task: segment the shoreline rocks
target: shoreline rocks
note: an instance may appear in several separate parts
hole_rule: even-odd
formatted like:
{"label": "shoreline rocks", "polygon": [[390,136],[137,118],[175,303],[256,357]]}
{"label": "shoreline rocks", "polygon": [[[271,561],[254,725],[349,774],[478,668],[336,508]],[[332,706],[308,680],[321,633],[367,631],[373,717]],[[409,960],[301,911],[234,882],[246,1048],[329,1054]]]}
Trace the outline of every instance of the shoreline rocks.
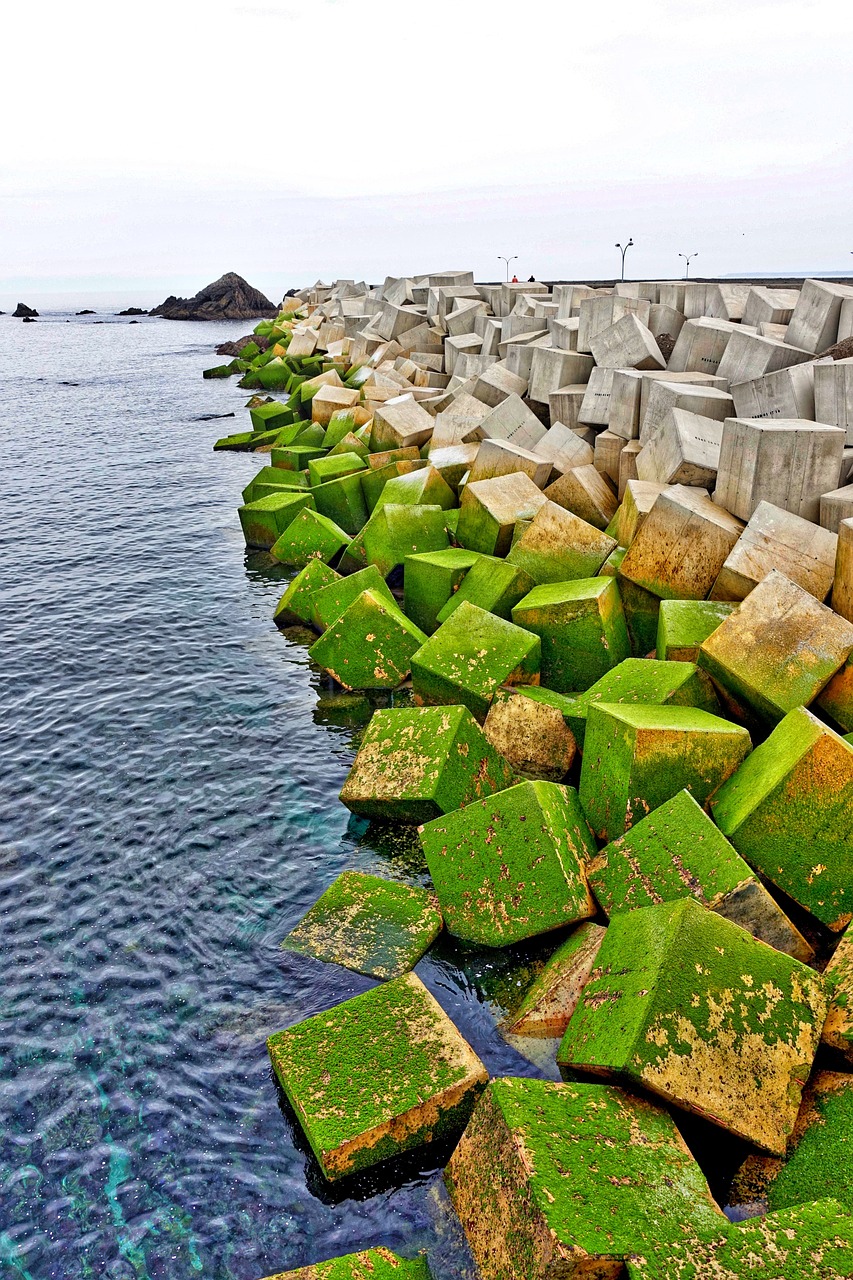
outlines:
{"label": "shoreline rocks", "polygon": [[13,318],[37,318],[39,315],[38,311],[28,306],[24,302],[19,302],[15,310],[12,314]]}
{"label": "shoreline rocks", "polygon": [[245,320],[276,315],[279,309],[262,294],[236,273],[230,272],[202,289],[190,299],[171,296],[158,306],[152,309],[148,314],[172,320]]}

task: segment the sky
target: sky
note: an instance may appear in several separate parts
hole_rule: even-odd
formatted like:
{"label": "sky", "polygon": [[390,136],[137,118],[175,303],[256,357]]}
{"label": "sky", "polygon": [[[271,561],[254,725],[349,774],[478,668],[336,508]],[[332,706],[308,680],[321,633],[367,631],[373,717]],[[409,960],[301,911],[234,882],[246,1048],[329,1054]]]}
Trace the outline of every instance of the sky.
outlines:
{"label": "sky", "polygon": [[149,304],[170,293],[190,294],[232,269],[276,299],[289,287],[342,276],[367,280],[464,267],[481,280],[502,279],[506,254],[521,279],[611,278],[620,267],[616,242],[634,238],[625,267],[629,279],[681,276],[681,253],[697,253],[691,275],[853,272],[853,133],[848,129],[853,6],[829,0],[610,0],[606,3],[486,0],[151,0],[131,6],[110,0],[40,0],[39,6],[4,4],[0,79],[7,105],[0,141],[0,310],[31,293],[134,290]]}

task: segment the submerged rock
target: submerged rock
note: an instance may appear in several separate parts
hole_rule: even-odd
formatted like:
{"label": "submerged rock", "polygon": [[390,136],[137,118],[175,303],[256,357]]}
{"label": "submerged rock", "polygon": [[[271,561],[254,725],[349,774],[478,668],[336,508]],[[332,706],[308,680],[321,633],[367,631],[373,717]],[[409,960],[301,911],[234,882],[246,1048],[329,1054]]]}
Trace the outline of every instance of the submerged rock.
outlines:
{"label": "submerged rock", "polygon": [[275,317],[279,310],[262,294],[236,273],[230,271],[189,299],[171,296],[148,314],[174,320],[192,320],[249,319],[257,317]]}

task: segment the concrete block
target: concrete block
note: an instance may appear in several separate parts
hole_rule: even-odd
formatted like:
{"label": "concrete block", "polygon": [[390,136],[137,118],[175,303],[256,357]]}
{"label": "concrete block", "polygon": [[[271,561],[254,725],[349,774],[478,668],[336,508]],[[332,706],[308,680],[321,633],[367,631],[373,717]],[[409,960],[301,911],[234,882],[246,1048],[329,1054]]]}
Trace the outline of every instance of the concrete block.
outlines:
{"label": "concrete block", "polygon": [[423,324],[426,317],[425,312],[419,308],[397,306],[393,302],[385,301],[380,312],[373,318],[372,327],[379,337],[387,341],[393,341],[410,329]]}
{"label": "concrete block", "polygon": [[376,452],[389,449],[413,446],[419,447],[427,443],[433,432],[434,420],[427,411],[410,396],[406,395],[388,400],[375,409],[371,437],[371,451]]}
{"label": "concrete block", "polygon": [[[853,931],[849,927],[842,936],[825,970],[825,975],[830,987],[831,1002],[822,1037],[823,1042],[844,1055],[849,1062],[853,1062]],[[849,1168],[848,1161],[841,1168]],[[846,1076],[845,1080],[850,1081],[852,1077]],[[846,1195],[845,1200],[851,1198]]]}
{"label": "concrete block", "polygon": [[[678,408],[672,408],[666,413],[653,434],[641,448],[636,460],[637,477],[642,480],[668,484],[678,484],[713,489],[716,479],[724,422]],[[629,442],[627,448],[640,442]]]}
{"label": "concrete block", "polygon": [[849,834],[853,820],[853,747],[800,705],[788,713],[711,801],[715,823],[743,857],[763,877],[833,931],[843,930],[853,917],[853,874],[849,854]]}
{"label": "concrete block", "polygon": [[315,508],[315,501],[311,493],[283,489],[280,493],[271,493],[267,496],[238,507],[238,513],[246,544],[250,547],[269,550],[300,511],[305,507]]}
{"label": "concrete block", "polygon": [[558,421],[572,430],[579,425],[578,418],[579,412],[586,394],[587,384],[572,384],[557,389],[549,395],[549,408],[551,425]]}
{"label": "concrete block", "polygon": [[853,444],[853,357],[833,362],[817,363],[813,366],[814,378],[815,421],[836,426],[846,430],[846,444]]}
{"label": "concrete block", "polygon": [[648,386],[648,394],[639,427],[639,437],[641,444],[645,445],[654,437],[666,415],[673,409],[684,410],[691,414],[721,422],[734,415],[733,399],[729,394],[714,387],[677,382],[655,381]]}
{"label": "concrete block", "polygon": [[701,644],[698,662],[736,703],[764,721],[777,724],[792,709],[810,704],[853,651],[853,625],[816,600],[811,594],[774,569],[758,584],[735,611]]}
{"label": "concrete block", "polygon": [[525,696],[514,688],[501,688],[495,692],[483,728],[489,742],[517,773],[526,777],[559,783],[569,771],[576,753],[575,739],[559,709]]}
{"label": "concrete block", "polygon": [[621,503],[611,519],[608,530],[622,548],[628,548],[651,510],[658,497],[668,487],[662,484],[638,480],[628,481]]}
{"label": "concrete block", "polygon": [[430,465],[436,469],[451,489],[457,492],[463,478],[469,471],[477,455],[479,444],[471,443],[438,448],[431,447],[428,457]]}
{"label": "concrete block", "polygon": [[409,620],[396,603],[391,604],[384,595],[368,590],[361,593],[338,619],[331,624],[309,650],[310,658],[346,689],[394,689],[409,676],[412,655],[426,642],[427,636]]}
{"label": "concrete block", "polygon": [[832,608],[843,618],[853,622],[853,519],[844,519],[839,523],[837,553],[832,598]]}
{"label": "concrete block", "polygon": [[536,583],[563,582],[596,576],[602,565],[617,545],[614,539],[577,515],[549,500],[539,509],[531,522],[514,542],[507,556],[507,561],[525,570]]}
{"label": "concrete block", "polygon": [[340,795],[342,803],[357,815],[370,819],[421,824],[516,782],[510,766],[491,747],[471,713],[461,705],[456,706],[399,708],[374,712]]}
{"label": "concrete block", "polygon": [[551,393],[568,384],[586,383],[594,365],[593,356],[538,346],[533,349],[528,390],[529,399],[548,405]]}
{"label": "concrete block", "polygon": [[632,314],[646,327],[648,323],[650,304],[642,299],[612,295],[605,297],[593,297],[582,300],[578,310],[579,323],[578,338],[578,351],[584,353],[592,353],[591,340],[602,331],[609,328],[627,315]]}
{"label": "concrete block", "polygon": [[474,317],[487,314],[486,304],[478,299],[456,299],[452,310],[446,312],[444,319],[444,328],[449,337],[472,332]]}
{"label": "concrete block", "polygon": [[659,291],[659,303],[685,314],[685,303],[687,282],[675,281],[660,282]]}
{"label": "concrete block", "polygon": [[445,705],[464,705],[481,722],[485,720],[494,692],[503,684],[539,683],[541,643],[536,635],[466,601],[460,601],[449,617],[412,657],[412,683],[415,699],[420,704]]}
{"label": "concrete block", "polygon": [[596,439],[594,449],[594,467],[604,475],[608,476],[613,483],[618,486],[619,476],[619,460],[621,452],[627,443],[625,439],[607,430],[599,433]]}
{"label": "concrete block", "polygon": [[639,441],[633,440],[625,443],[624,448],[620,451],[619,458],[618,497],[620,502],[626,490],[629,481],[638,478],[637,461],[641,448]]}
{"label": "concrete block", "polygon": [[718,368],[719,376],[727,378],[731,384],[749,381],[782,368],[813,360],[812,353],[773,338],[746,331],[732,334]]}
{"label": "concrete block", "polygon": [[534,450],[546,432],[546,427],[518,394],[510,394],[496,406],[490,409],[469,431],[466,436],[466,440],[504,440],[524,449]]}
{"label": "concrete block", "polygon": [[505,555],[510,549],[514,526],[518,520],[531,519],[547,500],[541,491],[528,476],[519,471],[506,476],[466,484],[461,499],[457,539],[462,546],[490,555]]}
{"label": "concrete block", "polygon": [[805,281],[794,309],[788,328],[787,340],[790,344],[818,354],[829,348],[837,341],[842,303],[847,299],[853,300],[853,289],[847,286],[810,279]]}
{"label": "concrete block", "polygon": [[726,320],[746,323],[744,319],[745,308],[750,290],[749,284],[738,282],[708,282],[705,287],[704,315]]}
{"label": "concrete block", "polygon": [[754,937],[805,963],[813,958],[813,950],[756,877],[754,873],[687,790],[680,791],[602,849],[588,865],[588,881],[597,901],[608,916],[690,897],[751,933]]}
{"label": "concrete block", "polygon": [[587,1084],[559,1084],[533,1079],[505,1078],[491,1081],[448,1165],[445,1178],[482,1280],[547,1280],[556,1276],[614,1279],[624,1272],[623,1260],[639,1257],[653,1266],[655,1278],[669,1276],[665,1261],[671,1248],[698,1237],[711,1238],[725,1229],[727,1222],[715,1205],[699,1169],[668,1113],[619,1089]]}
{"label": "concrete block", "polygon": [[551,345],[560,349],[576,351],[579,322],[577,318],[561,319],[552,316],[547,321]]}
{"label": "concrete block", "polygon": [[648,326],[656,341],[663,339],[668,339],[674,344],[686,320],[685,314],[669,306],[654,302],[650,307],[650,312]]}
{"label": "concrete block", "polygon": [[311,399],[312,421],[327,426],[334,413],[342,409],[349,408],[357,404],[359,400],[359,392],[345,387],[331,386],[322,386]]}
{"label": "concrete block", "polygon": [[571,707],[563,707],[563,714],[576,739],[579,749],[583,751],[589,708],[599,702],[691,706],[717,715],[721,710],[709,676],[691,664],[661,661],[654,659],[629,657],[607,672],[586,691],[572,695]]}
{"label": "concrete block", "polygon": [[641,370],[666,370],[666,362],[650,330],[633,314],[627,314],[609,327],[599,331],[590,337],[590,348],[598,366],[608,368],[635,368]]}
{"label": "concrete block", "polygon": [[585,987],[557,1054],[561,1066],[627,1080],[658,1095],[678,1107],[700,1115],[769,1153],[782,1156],[795,1123],[801,1094],[813,1062],[827,1005],[823,979],[802,963],[765,945],[731,922],[688,898],[614,916],[599,951],[595,971]]}
{"label": "concrete block", "polygon": [[362,531],[361,537],[366,563],[376,565],[385,578],[395,567],[402,566],[407,555],[445,549],[449,545],[443,507],[432,504],[386,502],[377,507]]}
{"label": "concrete block", "polygon": [[421,631],[430,635],[438,628],[438,613],[455,594],[467,573],[480,557],[478,553],[459,548],[449,548],[443,551],[406,556],[404,564],[404,609],[406,614]]}
{"label": "concrete block", "polygon": [[794,419],[815,420],[814,375],[815,363],[805,363],[792,366],[731,387],[731,392],[734,404],[734,417],[754,419]]}
{"label": "concrete block", "polygon": [[754,286],[749,289],[743,313],[743,324],[757,326],[763,322],[787,326],[792,318],[793,312],[800,295],[800,289],[783,289]]}
{"label": "concrete block", "polygon": [[383,979],[395,978],[412,969],[436,938],[442,927],[442,919],[435,894],[422,888],[355,871],[345,871],[335,880],[282,942],[283,949],[337,964],[367,976]]}
{"label": "concrete block", "polygon": [[587,425],[604,426],[608,424],[611,389],[616,370],[612,368],[596,367],[591,372],[582,403],[577,416],[577,423]]}
{"label": "concrete block", "polygon": [[541,638],[541,684],[559,693],[569,693],[586,689],[631,653],[619,590],[613,577],[594,577],[570,582],[540,585],[534,588],[512,610],[513,621]]}
{"label": "concrete block", "polygon": [[494,362],[476,377],[472,393],[475,397],[491,407],[495,407],[510,396],[523,396],[527,391],[527,380],[512,372],[504,362]]}
{"label": "concrete block", "polygon": [[291,522],[270,549],[270,556],[279,563],[302,568],[315,558],[329,564],[350,541],[350,535],[327,517],[309,508],[303,508]]}
{"label": "concrete block", "polygon": [[312,617],[312,599],[314,592],[321,588],[341,581],[341,576],[319,559],[311,559],[292,580],[279,600],[272,619],[279,628],[286,628],[292,626],[310,626]]}
{"label": "concrete block", "polygon": [[579,467],[571,468],[546,488],[545,495],[550,501],[579,517],[588,524],[600,530],[606,530],[615,516],[619,503],[613,486],[594,465],[588,464]]}
{"label": "concrete block", "polygon": [[609,430],[626,439],[638,438],[640,431],[640,426],[646,414],[650,392],[659,380],[674,386],[674,384],[713,387],[723,391],[728,390],[726,381],[715,376],[695,372],[681,373],[652,371],[616,370],[614,376],[611,391]]}
{"label": "concrete block", "polygon": [[503,344],[522,335],[532,333],[542,336],[543,332],[547,332],[547,328],[542,321],[542,317],[514,315],[506,316],[499,320],[500,330],[500,340]]}
{"label": "concrete block", "polygon": [[430,1280],[431,1275],[427,1261],[423,1256],[407,1261],[382,1246],[332,1258],[291,1271],[277,1273],[265,1280]]}
{"label": "concrete block", "polygon": [[578,926],[556,950],[502,1026],[503,1034],[511,1036],[562,1037],[585,984],[591,973],[605,933],[605,928],[587,920]]}
{"label": "concrete block", "polygon": [[488,1072],[434,998],[414,974],[405,974],[271,1036],[267,1042],[272,1065],[327,1179],[334,1180],[431,1141],[451,1137],[465,1125],[476,1098],[488,1080]]}
{"label": "concrete block", "polygon": [[620,579],[625,578],[662,599],[704,599],[708,594],[727,557],[742,533],[743,524],[717,506],[700,491],[682,487],[659,494],[646,519],[634,536],[619,570]]}
{"label": "concrete block", "polygon": [[719,367],[733,333],[740,332],[740,326],[723,320],[702,317],[687,320],[678,337],[668,364],[669,372],[703,372],[718,375]]}
{"label": "concrete block", "polygon": [[534,451],[537,455],[551,462],[551,479],[555,479],[576,467],[592,465],[594,457],[594,450],[589,444],[568,427],[557,420],[550,428],[536,443]]}
{"label": "concrete block", "polygon": [[311,597],[310,624],[321,633],[336,622],[362,593],[367,590],[383,599],[391,606],[396,605],[396,601],[376,566],[371,565],[345,577],[336,576],[331,582],[315,588]]}
{"label": "concrete block", "polygon": [[822,602],[826,599],[832,588],[837,545],[836,535],[796,515],[778,508],[767,502],[760,502],[741,535],[724,563],[710,593],[711,599],[741,602],[774,568]]}
{"label": "concrete block", "polygon": [[585,299],[606,292],[583,284],[555,284],[551,293],[558,306],[558,318],[563,319],[578,317],[581,302]]}
{"label": "concrete block", "polygon": [[747,730],[711,713],[692,707],[596,702],[588,707],[579,795],[590,824],[598,839],[613,840],[682,789],[687,789],[702,807],[726,779],[734,773],[752,748]]}
{"label": "concrete block", "polygon": [[853,485],[850,484],[822,495],[820,501],[820,523],[822,527],[832,532],[837,533],[841,522],[853,517]]}
{"label": "concrete block", "polygon": [[742,520],[748,520],[761,500],[765,500],[814,522],[818,521],[821,495],[837,487],[846,436],[842,429],[798,420],[729,418],[724,425],[714,501]]}
{"label": "concrete block", "polygon": [[479,447],[477,455],[470,470],[468,483],[494,478],[516,472],[524,472],[541,490],[548,482],[552,468],[549,461],[506,440],[494,439],[486,439]]}
{"label": "concrete block", "polygon": [[583,868],[596,849],[574,789],[545,781],[525,781],[420,827],[422,847],[447,929],[456,937],[483,946],[502,947],[588,918],[596,913]]}
{"label": "concrete block", "polygon": [[511,610],[535,585],[534,581],[526,571],[508,561],[486,555],[480,555],[476,563],[471,567],[458,589],[437,614],[437,622],[444,623],[464,600],[507,620],[511,620]]}
{"label": "concrete block", "polygon": [[451,336],[446,340],[444,350],[444,360],[446,372],[451,375],[455,373],[458,360],[463,355],[478,354],[482,351],[483,340],[481,336],[471,331],[457,336]]}

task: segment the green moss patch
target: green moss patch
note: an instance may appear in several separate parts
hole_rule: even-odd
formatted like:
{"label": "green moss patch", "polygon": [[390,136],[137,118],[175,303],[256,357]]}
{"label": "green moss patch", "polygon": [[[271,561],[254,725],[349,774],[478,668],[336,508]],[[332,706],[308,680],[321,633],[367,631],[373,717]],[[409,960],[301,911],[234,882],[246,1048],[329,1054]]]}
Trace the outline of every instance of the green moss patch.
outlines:
{"label": "green moss patch", "polygon": [[431,1274],[425,1258],[406,1260],[384,1248],[380,1247],[333,1258],[292,1271],[284,1272],[266,1278],[266,1280],[430,1280]]}
{"label": "green moss patch", "polygon": [[310,657],[347,689],[395,688],[409,675],[413,654],[420,651],[427,638],[402,612],[395,603],[391,603],[377,592],[367,590],[357,596],[342,615],[333,622],[309,650]]}
{"label": "green moss patch", "polygon": [[280,563],[302,567],[315,558],[328,564],[350,541],[348,534],[327,517],[311,509],[303,509],[288,526],[284,533],[277,539],[270,550],[272,557]]}
{"label": "green moss patch", "polygon": [[513,621],[541,637],[542,645],[541,683],[561,693],[586,690],[607,671],[616,666],[631,654],[619,590],[612,577],[596,577],[564,583],[539,585],[532,590],[512,610]]}
{"label": "green moss patch", "polygon": [[281,597],[273,615],[276,625],[282,628],[299,625],[308,625],[312,624],[313,597],[318,590],[341,580],[339,575],[321,560],[315,558],[310,560],[293,579]]}

